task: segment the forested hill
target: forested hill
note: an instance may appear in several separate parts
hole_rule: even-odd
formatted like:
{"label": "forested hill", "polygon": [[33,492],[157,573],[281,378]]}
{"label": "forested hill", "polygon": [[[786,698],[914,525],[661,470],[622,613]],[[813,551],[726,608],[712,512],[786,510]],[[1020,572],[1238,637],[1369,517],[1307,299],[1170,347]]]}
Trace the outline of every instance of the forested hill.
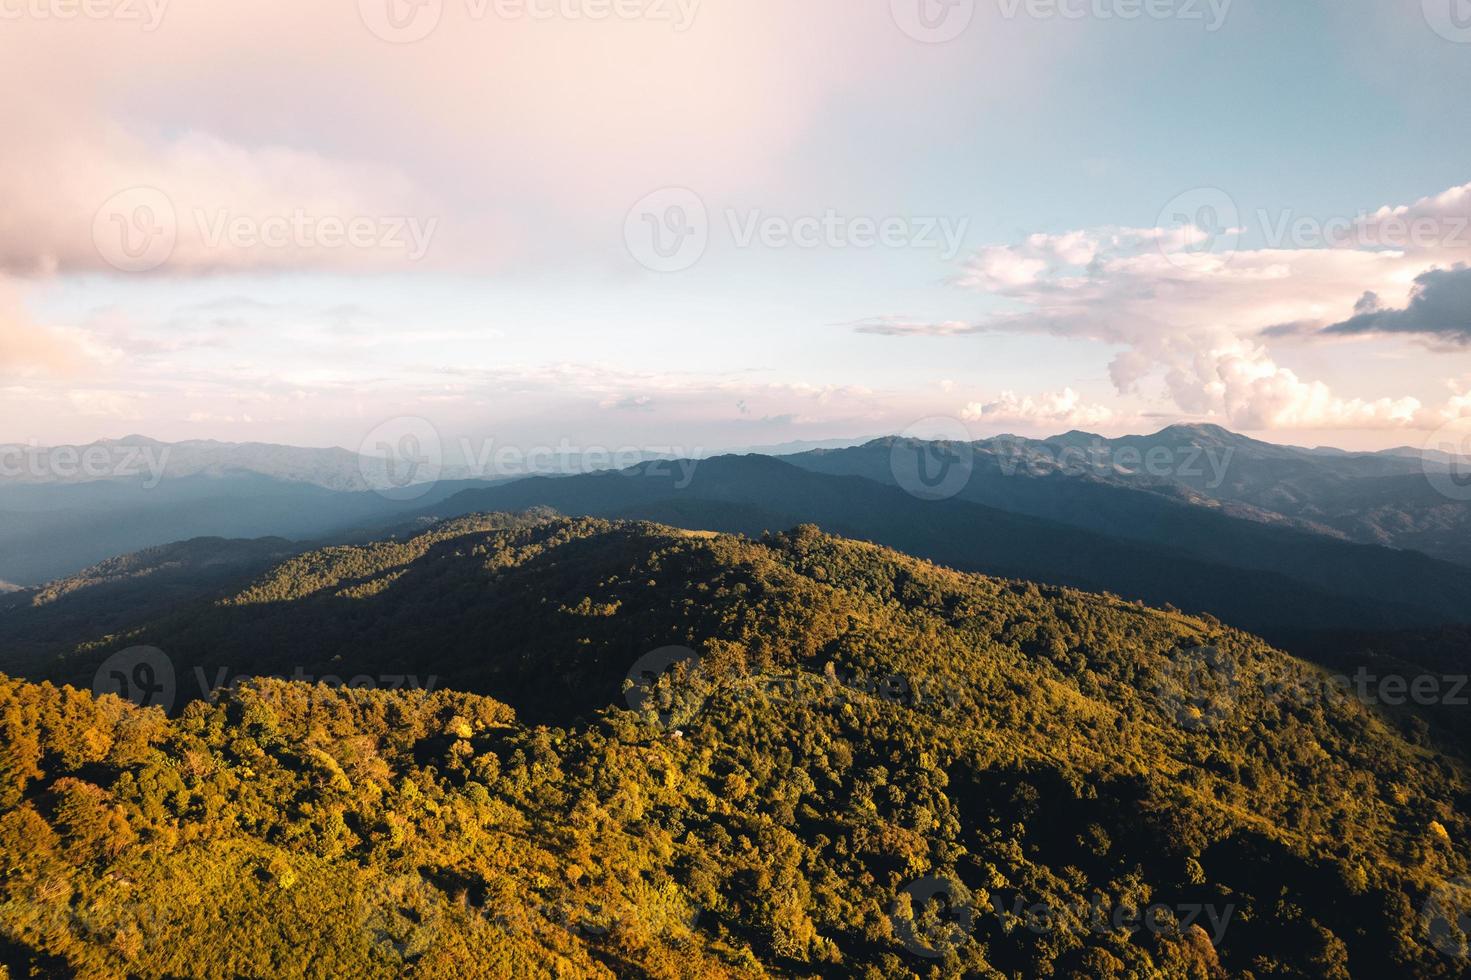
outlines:
{"label": "forested hill", "polygon": [[1066,478],[1053,481],[991,476],[978,467],[960,497],[931,500],[899,489],[888,448],[877,445],[821,458],[831,464],[844,459],[858,467],[850,474],[812,472],[784,460],[753,456],[641,465],[622,471],[522,480],[496,487],[467,490],[425,506],[424,515],[441,517],[546,506],[564,514],[655,521],[686,527],[755,534],[811,522],[832,533],[868,540],[960,569],[1118,594],[1156,604],[1212,613],[1225,621],[1273,637],[1306,629],[1407,629],[1462,623],[1471,613],[1471,569],[1416,553],[1355,544],[1227,516],[1172,502],[1151,493]]}
{"label": "forested hill", "polygon": [[[1467,776],[1458,763],[1411,743],[1301,663],[1228,626],[1101,596],[958,573],[806,528],[755,540],[588,520],[470,517],[411,538],[294,557],[244,590],[78,652],[56,671],[90,685],[93,668],[122,647],[153,644],[178,678],[174,716],[63,687],[0,679],[0,959],[15,976],[399,976],[1450,977],[1467,975],[1466,945],[1456,925],[1468,865]],[[415,674],[425,690],[359,690],[264,680],[188,702],[193,667],[378,679]]]}

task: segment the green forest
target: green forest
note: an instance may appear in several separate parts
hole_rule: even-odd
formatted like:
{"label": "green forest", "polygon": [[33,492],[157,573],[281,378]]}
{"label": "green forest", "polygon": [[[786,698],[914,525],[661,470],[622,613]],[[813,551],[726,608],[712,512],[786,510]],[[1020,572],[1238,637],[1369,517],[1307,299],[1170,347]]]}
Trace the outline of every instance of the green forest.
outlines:
{"label": "green forest", "polygon": [[[809,527],[752,538],[532,513],[467,516],[375,542],[291,556],[245,583],[154,610],[102,637],[75,622],[65,647],[0,657],[0,845],[0,972],[11,977],[528,977],[1433,978],[1471,976],[1471,800],[1464,747],[1418,719],[1387,715],[1340,690],[1324,671],[1213,619],[1072,590],[961,573]],[[120,652],[143,649],[173,676],[166,705],[94,693]],[[34,614],[54,624],[65,587],[38,594]]]}

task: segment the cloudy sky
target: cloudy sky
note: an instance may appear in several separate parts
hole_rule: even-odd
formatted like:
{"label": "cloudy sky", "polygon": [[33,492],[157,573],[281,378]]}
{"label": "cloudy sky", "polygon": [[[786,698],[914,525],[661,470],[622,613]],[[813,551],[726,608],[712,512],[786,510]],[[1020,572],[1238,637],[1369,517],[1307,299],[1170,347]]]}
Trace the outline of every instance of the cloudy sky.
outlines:
{"label": "cloudy sky", "polygon": [[952,419],[974,433],[1141,432],[1177,421],[1211,421],[1274,440],[1365,448],[1418,443],[1471,410],[1471,10],[1458,0],[323,0],[0,0],[0,441],[56,444],[129,434],[351,446],[395,416],[426,417],[445,435],[523,444],[650,445],[692,450],[903,431],[923,419]]}

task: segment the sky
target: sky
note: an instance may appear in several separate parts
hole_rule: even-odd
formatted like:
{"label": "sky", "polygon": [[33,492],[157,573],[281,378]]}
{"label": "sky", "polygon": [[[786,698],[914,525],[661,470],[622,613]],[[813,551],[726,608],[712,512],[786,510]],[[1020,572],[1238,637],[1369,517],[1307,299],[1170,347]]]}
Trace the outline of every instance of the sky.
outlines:
{"label": "sky", "polygon": [[0,0],[0,246],[0,442],[69,444],[130,435],[358,448],[404,420],[427,420],[446,444],[493,439],[504,445],[644,446],[686,451],[889,434],[1150,432],[1176,422],[1211,422],[1273,441],[1362,449],[1424,444],[1471,427],[1471,10],[1469,0],[256,0]]}

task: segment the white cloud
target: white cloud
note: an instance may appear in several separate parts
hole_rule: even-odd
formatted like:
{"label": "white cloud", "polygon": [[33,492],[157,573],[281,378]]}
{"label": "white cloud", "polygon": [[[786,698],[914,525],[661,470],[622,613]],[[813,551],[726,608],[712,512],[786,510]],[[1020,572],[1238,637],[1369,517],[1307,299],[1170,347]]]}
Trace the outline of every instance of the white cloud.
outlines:
{"label": "white cloud", "polygon": [[[1278,363],[1264,344],[1272,336],[1327,342],[1317,335],[1325,326],[1350,317],[1367,292],[1388,307],[1405,307],[1427,269],[1450,266],[1471,256],[1471,184],[1405,206],[1383,208],[1335,222],[1312,222],[1314,240],[1300,240],[1296,223],[1260,217],[1265,229],[1284,239],[1274,247],[1227,252],[1204,249],[1202,244],[1222,238],[1190,225],[1173,228],[1110,227],[1031,235],[1016,244],[987,246],[971,256],[955,283],[1005,301],[1009,307],[972,322],[925,323],[909,318],[875,318],[856,325],[859,331],[878,334],[943,336],[994,331],[1033,332],[1121,346],[1108,370],[1118,393],[1163,396],[1182,412],[1213,416],[1242,429],[1423,426],[1430,416],[1413,396],[1362,398],[1335,393],[1322,381],[1303,377]],[[1047,398],[1013,399],[971,409],[1030,417],[1046,412]]]}
{"label": "white cloud", "polygon": [[1415,397],[1367,399],[1337,397],[1324,382],[1302,380],[1292,370],[1276,365],[1261,346],[1239,341],[1218,349],[1199,351],[1189,362],[1169,368],[1165,381],[1177,405],[1187,412],[1222,416],[1236,426],[1247,429],[1392,428],[1415,425],[1422,405]]}
{"label": "white cloud", "polygon": [[1034,396],[1028,395],[1020,396],[1011,391],[1002,392],[993,402],[971,402],[962,410],[961,417],[968,422],[1006,422],[1030,424],[1041,423],[1077,427],[1108,424],[1116,419],[1116,412],[1104,406],[1084,403],[1078,393],[1070,388],[1061,391]]}

